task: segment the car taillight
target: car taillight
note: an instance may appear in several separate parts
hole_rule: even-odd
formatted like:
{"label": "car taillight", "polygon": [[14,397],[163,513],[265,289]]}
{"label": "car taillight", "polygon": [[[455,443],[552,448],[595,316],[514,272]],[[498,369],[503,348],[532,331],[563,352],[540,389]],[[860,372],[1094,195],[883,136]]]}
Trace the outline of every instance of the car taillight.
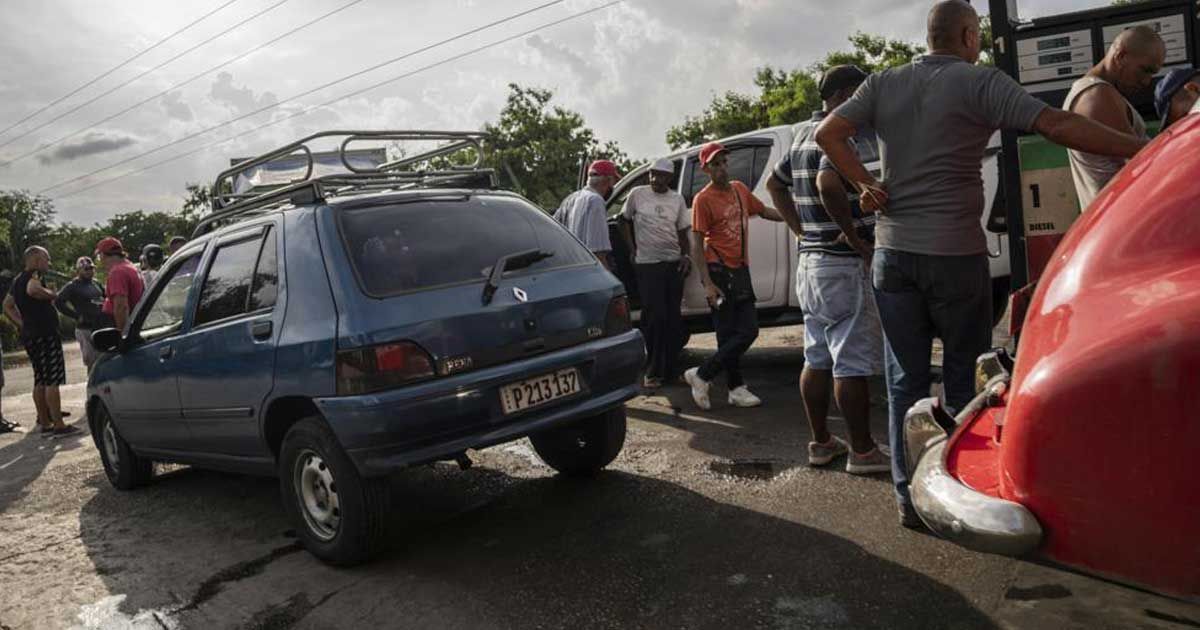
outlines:
{"label": "car taillight", "polygon": [[632,326],[628,298],[624,295],[615,297],[611,300],[607,310],[605,321],[605,335],[610,336],[620,334],[631,330]]}
{"label": "car taillight", "polygon": [[402,385],[433,378],[435,374],[433,361],[427,352],[413,342],[400,342],[342,351],[337,354],[337,391],[339,395],[358,395],[392,388]]}

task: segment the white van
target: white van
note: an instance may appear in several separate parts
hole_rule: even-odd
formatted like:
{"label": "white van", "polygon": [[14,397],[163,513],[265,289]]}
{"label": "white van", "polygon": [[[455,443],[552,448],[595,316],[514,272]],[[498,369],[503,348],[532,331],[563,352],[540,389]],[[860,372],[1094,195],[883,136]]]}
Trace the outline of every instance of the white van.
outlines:
{"label": "white van", "polygon": [[[748,249],[760,327],[802,324],[794,278],[798,257],[797,243],[786,224],[755,217],[750,222]],[[778,160],[791,148],[794,126],[775,126],[724,139],[720,142],[729,150],[728,162],[731,179],[741,180],[768,206],[773,205],[766,188],[766,181]],[[991,203],[982,218],[987,236],[993,287],[994,322],[998,322],[1006,307],[1010,281],[1010,267],[1002,190],[999,186],[999,133],[990,142],[982,166],[985,197]],[[634,318],[638,318],[639,301],[635,276],[627,248],[616,227],[616,218],[633,187],[648,184],[648,164],[629,173],[617,183],[607,203],[610,230],[618,276],[625,284],[635,309]],[[676,169],[672,187],[681,193],[690,209],[695,196],[710,180],[699,167],[698,146],[667,155]],[[710,332],[712,328],[711,314],[697,273],[691,273],[685,284],[682,312],[690,332]],[[868,169],[878,173],[878,162],[867,164]]]}

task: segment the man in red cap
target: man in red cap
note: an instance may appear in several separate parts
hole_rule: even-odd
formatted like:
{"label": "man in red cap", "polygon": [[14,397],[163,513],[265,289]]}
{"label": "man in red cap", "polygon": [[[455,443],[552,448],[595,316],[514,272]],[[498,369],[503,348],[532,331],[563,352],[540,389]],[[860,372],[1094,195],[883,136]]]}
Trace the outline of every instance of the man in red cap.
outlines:
{"label": "man in red cap", "polygon": [[750,277],[747,240],[750,217],[756,215],[775,221],[785,220],[778,211],[763,204],[743,182],[730,180],[727,162],[728,150],[717,142],[710,142],[701,149],[699,159],[702,168],[712,181],[694,198],[691,241],[692,257],[695,261],[705,260],[707,265],[697,265],[708,303],[712,310],[718,345],[717,352],[699,367],[687,370],[683,376],[691,387],[693,399],[701,409],[711,409],[709,390],[711,380],[724,369],[728,382],[728,404],[740,407],[755,407],[763,402],[744,385],[740,369],[740,358],[750,347],[758,336],[756,300]]}
{"label": "man in red cap", "polygon": [[106,296],[102,309],[103,313],[112,317],[118,330],[125,331],[133,308],[142,297],[144,290],[142,276],[136,267],[128,261],[122,244],[116,237],[106,237],[97,244],[95,257],[107,271]]}
{"label": "man in red cap", "polygon": [[618,173],[615,164],[608,160],[596,160],[589,166],[587,186],[569,195],[560,205],[554,216],[557,221],[563,225],[583,243],[610,270],[614,269],[611,258],[612,247],[606,221],[607,215],[605,201],[618,179]]}

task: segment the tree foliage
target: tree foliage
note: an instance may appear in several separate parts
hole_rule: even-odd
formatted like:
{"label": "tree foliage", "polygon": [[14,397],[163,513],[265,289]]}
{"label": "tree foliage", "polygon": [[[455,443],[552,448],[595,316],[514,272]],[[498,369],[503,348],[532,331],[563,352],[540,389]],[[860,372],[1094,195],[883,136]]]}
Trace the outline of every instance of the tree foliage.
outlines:
{"label": "tree foliage", "polygon": [[[714,97],[707,108],[699,115],[686,117],[682,123],[667,130],[666,141],[673,150],[770,126],[792,124],[802,121],[822,106],[817,87],[820,75],[829,67],[846,64],[856,65],[871,73],[908,63],[914,57],[925,52],[924,45],[858,32],[849,37],[850,51],[832,51],[808,67],[788,71],[769,66],[758,69],[755,75],[756,96],[730,91]],[[985,34],[990,43],[990,27]]]}
{"label": "tree foliage", "polygon": [[22,190],[0,191],[0,219],[3,232],[4,266],[9,269],[22,269],[24,250],[29,246],[42,243],[51,232],[55,211],[51,200]]}
{"label": "tree foliage", "polygon": [[623,172],[630,167],[630,160],[614,141],[601,142],[579,113],[552,104],[553,91],[510,84],[510,93],[497,121],[485,125],[484,130],[491,135],[491,143],[485,155],[485,164],[497,170],[502,186],[518,192],[544,208],[553,208],[576,187],[580,166],[585,160],[603,158],[613,160]]}

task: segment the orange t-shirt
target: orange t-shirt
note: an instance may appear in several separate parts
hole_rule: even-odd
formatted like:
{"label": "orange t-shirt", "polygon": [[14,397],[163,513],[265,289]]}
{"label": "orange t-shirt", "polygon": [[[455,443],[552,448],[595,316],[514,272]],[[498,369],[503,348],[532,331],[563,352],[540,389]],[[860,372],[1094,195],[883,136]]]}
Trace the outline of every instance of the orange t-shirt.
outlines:
{"label": "orange t-shirt", "polygon": [[[694,197],[692,230],[704,235],[706,261],[713,263],[722,263],[728,267],[737,268],[746,264],[742,239],[748,230],[748,220],[750,216],[761,214],[765,206],[742,182],[735,180],[730,182],[730,189],[720,190],[710,183]],[[739,208],[738,199],[742,202]]]}

